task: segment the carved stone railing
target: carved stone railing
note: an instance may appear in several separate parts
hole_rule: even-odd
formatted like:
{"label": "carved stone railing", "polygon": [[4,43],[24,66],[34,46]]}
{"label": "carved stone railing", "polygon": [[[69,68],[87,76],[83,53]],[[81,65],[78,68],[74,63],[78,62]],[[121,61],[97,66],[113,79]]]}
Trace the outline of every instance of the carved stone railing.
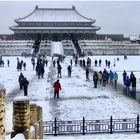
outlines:
{"label": "carved stone railing", "polygon": [[6,133],[5,128],[5,112],[6,104],[5,97],[6,91],[3,85],[1,83],[0,85],[0,139],[5,139],[5,131]]}
{"label": "carved stone railing", "polygon": [[43,139],[43,134],[42,117],[42,108],[38,106],[34,103],[30,103],[29,98],[24,96],[20,96],[15,98],[13,104],[13,131],[11,133],[11,138],[13,138],[20,134],[23,134],[26,140],[27,139]]}

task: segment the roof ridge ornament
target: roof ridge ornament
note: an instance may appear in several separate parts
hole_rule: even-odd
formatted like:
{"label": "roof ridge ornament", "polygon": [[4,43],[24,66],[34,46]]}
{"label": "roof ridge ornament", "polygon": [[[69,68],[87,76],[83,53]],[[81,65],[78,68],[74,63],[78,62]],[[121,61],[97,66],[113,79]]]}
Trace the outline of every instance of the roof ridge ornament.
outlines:
{"label": "roof ridge ornament", "polygon": [[36,10],[40,8],[39,7],[37,4],[35,7]]}
{"label": "roof ridge ornament", "polygon": [[72,9],[75,10],[77,8],[73,5],[72,4]]}

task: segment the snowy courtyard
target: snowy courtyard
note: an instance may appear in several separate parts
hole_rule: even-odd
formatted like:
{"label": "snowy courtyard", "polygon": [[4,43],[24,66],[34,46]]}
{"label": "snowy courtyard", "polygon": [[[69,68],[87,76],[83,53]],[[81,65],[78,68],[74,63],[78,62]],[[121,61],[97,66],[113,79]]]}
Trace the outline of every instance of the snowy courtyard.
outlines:
{"label": "snowy courtyard", "polygon": [[[72,73],[72,77],[68,77],[67,68],[70,63],[71,56],[67,56],[62,64],[61,62],[62,70],[62,77],[60,81],[62,88],[59,99],[54,99],[53,90],[53,84],[57,77],[57,67],[54,68],[52,64],[51,58],[47,57],[48,61],[49,60],[47,68],[45,65],[45,74],[43,79],[38,79],[35,70],[33,70],[30,57],[26,58],[22,57],[18,57],[21,61],[21,59],[26,62],[27,66],[26,70],[20,71],[26,76],[29,81],[28,96],[31,102],[34,102],[38,105],[42,106],[43,110],[43,121],[49,121],[54,120],[55,116],[59,120],[81,120],[83,116],[88,120],[105,119],[109,119],[111,115],[115,119],[132,118],[136,118],[138,113],[140,115],[140,105],[137,101],[122,94],[122,92],[120,89],[116,89],[112,86],[110,84],[105,87],[99,85],[95,90],[92,79],[93,75],[94,74],[90,74],[91,81],[89,82],[86,81],[85,70],[81,67],[79,65],[75,66],[73,59]],[[17,57],[3,57],[5,63],[5,67],[0,67],[0,82],[5,86],[6,90],[6,102],[7,100],[6,109],[6,127],[7,139],[12,129],[12,107],[13,99],[17,96],[22,96],[24,95],[23,91],[19,89],[18,79],[20,72],[16,70],[17,61]],[[136,76],[137,80],[137,89],[140,90],[140,73],[139,56],[128,56],[127,60],[124,60],[123,56],[90,56],[92,63],[91,68],[98,71],[105,69],[105,59],[111,60],[111,67],[106,69],[109,70],[117,71],[119,78],[118,82],[123,86],[123,82],[122,77],[123,70],[126,70],[129,75],[132,70]],[[140,135],[135,133],[131,134],[112,134],[114,135],[107,134],[101,134],[81,136],[80,138],[134,138],[140,138]],[[102,63],[101,67],[94,67],[94,59],[102,59]],[[59,136],[58,138],[75,138],[79,136]],[[6,63],[8,58],[10,61],[10,67],[8,67]],[[47,138],[57,138],[53,136],[44,136]],[[116,65],[114,68],[114,61]],[[81,59],[86,59],[87,57]],[[119,61],[116,59],[119,58]]]}

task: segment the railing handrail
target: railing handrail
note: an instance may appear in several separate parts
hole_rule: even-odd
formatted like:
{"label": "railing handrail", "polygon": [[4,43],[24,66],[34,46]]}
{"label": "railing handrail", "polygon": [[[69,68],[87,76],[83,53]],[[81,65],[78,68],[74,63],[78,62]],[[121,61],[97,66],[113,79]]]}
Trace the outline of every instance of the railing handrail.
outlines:
{"label": "railing handrail", "polygon": [[69,134],[81,134],[86,135],[84,134],[103,133],[109,133],[111,134],[115,132],[134,132],[139,133],[140,126],[140,122],[139,115],[137,115],[137,118],[133,118],[113,119],[112,115],[110,118],[111,119],[91,120],[86,120],[84,116],[83,119],[79,120],[66,120],[68,121],[57,120],[57,118],[55,118],[55,121],[47,121],[43,122],[44,132],[44,134],[58,136],[56,135]]}

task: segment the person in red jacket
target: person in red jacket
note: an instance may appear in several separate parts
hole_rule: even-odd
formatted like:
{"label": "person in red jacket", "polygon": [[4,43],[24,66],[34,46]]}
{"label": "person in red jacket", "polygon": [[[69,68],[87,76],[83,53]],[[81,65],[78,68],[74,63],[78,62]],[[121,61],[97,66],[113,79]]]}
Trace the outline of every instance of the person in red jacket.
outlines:
{"label": "person in red jacket", "polygon": [[58,80],[54,82],[53,86],[54,90],[54,100],[57,94],[57,98],[59,98],[59,90],[61,90],[61,85],[59,81],[59,78]]}

